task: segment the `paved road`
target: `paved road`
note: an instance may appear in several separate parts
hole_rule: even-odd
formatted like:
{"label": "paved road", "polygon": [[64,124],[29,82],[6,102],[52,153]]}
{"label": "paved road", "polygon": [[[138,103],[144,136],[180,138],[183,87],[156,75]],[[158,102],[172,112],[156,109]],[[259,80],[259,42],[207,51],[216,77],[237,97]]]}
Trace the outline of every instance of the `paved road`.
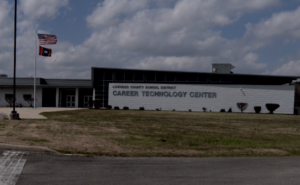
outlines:
{"label": "paved road", "polygon": [[39,154],[29,154],[25,152],[0,151],[0,185],[5,184],[19,185],[36,184],[56,185],[57,184],[65,185],[90,184],[97,184],[112,185],[116,184],[129,185],[150,184],[160,185],[189,184],[193,185],[206,184],[231,184],[270,184],[274,185],[285,184],[300,184],[300,157],[290,158],[124,158],[102,157],[89,158],[83,157],[58,156]]}
{"label": "paved road", "polygon": [[[54,185],[58,184],[63,185],[92,184],[115,185],[113,184],[131,185],[150,184],[160,185],[189,184],[193,185],[206,184],[263,184],[270,184],[274,185],[285,184],[300,184],[300,157],[292,158],[124,158],[102,157],[89,158],[83,157],[58,156],[30,154],[23,155],[22,160],[25,164],[17,181],[17,185],[37,184]],[[12,179],[15,179],[19,176],[15,173]],[[19,166],[19,172],[21,167]]]}
{"label": "paved road", "polygon": [[26,152],[4,151],[0,156],[0,185],[14,185],[18,180],[20,174],[23,168],[26,161],[26,159],[24,159],[24,155],[28,155],[27,154]]}

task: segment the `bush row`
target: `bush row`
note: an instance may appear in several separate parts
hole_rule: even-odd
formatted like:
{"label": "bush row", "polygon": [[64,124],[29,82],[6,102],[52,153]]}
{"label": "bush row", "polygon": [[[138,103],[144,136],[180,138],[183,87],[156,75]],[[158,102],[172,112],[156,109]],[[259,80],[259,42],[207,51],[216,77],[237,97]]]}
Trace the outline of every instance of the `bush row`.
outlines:
{"label": "bush row", "polygon": [[[268,110],[271,113],[269,114],[273,114],[275,110],[279,108],[280,106],[279,104],[269,103],[268,103],[265,105]],[[97,101],[89,101],[89,106],[91,109],[94,105],[95,108],[99,108],[102,104],[102,103],[103,102],[95,100]],[[237,103],[237,107],[239,108],[242,113],[248,108],[248,103]],[[256,106],[254,107],[255,113],[260,113],[261,111],[261,106]],[[119,110],[121,109],[117,106],[114,106],[113,109],[115,110]],[[110,105],[109,104],[106,108],[110,110],[113,107]],[[124,105],[123,110],[129,110],[129,107],[125,106]],[[144,107],[140,107],[139,110],[145,110],[145,108]],[[225,109],[221,109],[220,112],[226,112],[226,110]],[[206,112],[207,110],[207,108],[203,107],[203,111]],[[232,110],[230,107],[227,112],[232,112]],[[162,108],[157,108],[156,111],[160,111],[161,109]],[[190,109],[187,111],[192,112],[192,110]],[[174,111],[175,111],[175,109],[171,110]],[[211,110],[210,111],[211,113]],[[297,113],[298,115],[298,112]]]}
{"label": "bush row", "polygon": [[[268,103],[264,105],[266,106],[266,107],[270,113],[271,114],[273,114],[275,110],[279,108],[280,106],[279,104],[269,103]],[[237,106],[241,112],[242,114],[248,107],[248,103],[247,103],[241,102],[243,103],[237,103]],[[256,106],[254,107],[255,113],[260,113],[261,111],[261,106]],[[226,112],[225,109],[221,109],[220,112]],[[231,107],[228,111],[228,112],[232,112]],[[204,112],[206,111],[206,108],[203,108]]]}

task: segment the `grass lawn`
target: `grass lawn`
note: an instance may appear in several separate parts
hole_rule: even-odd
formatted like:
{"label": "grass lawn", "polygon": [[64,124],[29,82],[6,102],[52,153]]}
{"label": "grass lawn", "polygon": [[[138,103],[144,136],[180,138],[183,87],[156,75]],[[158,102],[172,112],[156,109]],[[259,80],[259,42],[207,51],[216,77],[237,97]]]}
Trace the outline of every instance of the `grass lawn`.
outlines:
{"label": "grass lawn", "polygon": [[266,156],[300,156],[300,117],[293,115],[284,115],[233,113],[187,112],[159,111],[101,110],[87,110],[66,111],[47,113],[41,113],[49,119],[47,120],[4,120],[0,122],[0,142],[4,143],[37,146],[44,146],[65,153],[78,153],[94,155],[121,156],[166,156],[209,157]]}

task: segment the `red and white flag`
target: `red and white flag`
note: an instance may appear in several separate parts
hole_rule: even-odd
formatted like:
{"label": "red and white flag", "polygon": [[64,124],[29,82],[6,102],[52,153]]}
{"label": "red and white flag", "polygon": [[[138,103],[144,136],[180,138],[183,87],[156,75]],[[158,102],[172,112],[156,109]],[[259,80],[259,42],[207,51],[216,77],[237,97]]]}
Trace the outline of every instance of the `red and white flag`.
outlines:
{"label": "red and white flag", "polygon": [[39,46],[39,54],[40,56],[51,57],[52,51],[52,49],[41,47],[43,46]]}
{"label": "red and white flag", "polygon": [[39,44],[40,45],[52,45],[57,43],[57,37],[54,35],[42,34],[38,34]]}

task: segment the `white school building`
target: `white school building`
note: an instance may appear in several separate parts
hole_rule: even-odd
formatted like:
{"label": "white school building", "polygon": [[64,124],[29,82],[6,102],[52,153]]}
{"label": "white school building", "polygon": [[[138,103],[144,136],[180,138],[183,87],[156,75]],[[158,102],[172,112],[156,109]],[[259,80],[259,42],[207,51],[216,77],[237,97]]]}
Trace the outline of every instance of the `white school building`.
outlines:
{"label": "white school building", "polygon": [[[158,109],[165,110],[188,111],[205,111],[219,112],[223,109],[226,111],[240,112],[237,103],[247,103],[248,107],[244,112],[255,113],[254,107],[261,107],[261,113],[269,113],[265,105],[269,103],[281,106],[273,113],[284,114],[298,114],[300,110],[300,91],[299,76],[283,76],[261,75],[237,74],[230,72],[233,67],[231,64],[213,64],[211,73],[196,72],[176,71],[147,70],[143,69],[124,69],[91,67],[91,79],[53,79],[37,78],[36,103],[37,107],[88,107],[89,100],[97,100],[102,102],[101,108],[105,108],[109,106],[122,108],[127,106],[130,109],[138,109],[143,106],[145,110],[153,110]],[[16,78],[16,105],[29,106],[31,105],[25,100],[33,97],[34,78]],[[8,99],[12,98],[13,94],[13,78],[4,75],[0,75],[0,106],[9,106]]]}

